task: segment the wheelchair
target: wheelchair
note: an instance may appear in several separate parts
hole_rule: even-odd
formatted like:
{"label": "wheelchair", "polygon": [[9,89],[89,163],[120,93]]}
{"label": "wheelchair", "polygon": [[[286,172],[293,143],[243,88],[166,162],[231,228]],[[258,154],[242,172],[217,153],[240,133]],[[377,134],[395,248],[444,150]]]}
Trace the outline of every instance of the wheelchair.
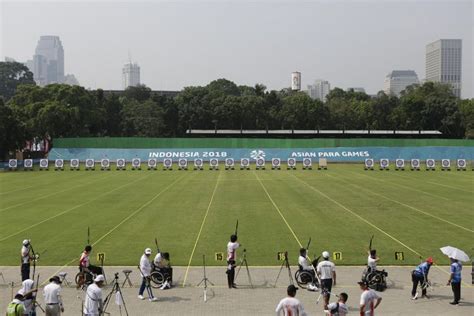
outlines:
{"label": "wheelchair", "polygon": [[320,288],[320,286],[318,280],[315,276],[314,272],[313,271],[303,270],[303,269],[299,264],[299,268],[295,273],[295,280],[299,287],[306,290],[309,284],[313,284],[317,287]]}
{"label": "wheelchair", "polygon": [[79,271],[76,275],[75,278],[76,288],[79,289],[86,289],[89,285],[93,283],[95,277],[99,274],[103,274],[103,271],[101,267],[91,266],[90,265],[90,270],[86,271],[79,267]]}
{"label": "wheelchair", "polygon": [[157,267],[154,265],[152,265],[152,271],[150,275],[151,282],[150,283],[151,287],[156,288],[160,288],[166,280],[167,281],[171,284],[172,282],[172,268],[170,267],[161,268]]}
{"label": "wheelchair", "polygon": [[363,280],[368,282],[369,288],[380,292],[384,291],[387,287],[386,276],[387,278],[388,274],[385,270],[381,270],[372,271],[368,268],[364,273],[362,279]]}

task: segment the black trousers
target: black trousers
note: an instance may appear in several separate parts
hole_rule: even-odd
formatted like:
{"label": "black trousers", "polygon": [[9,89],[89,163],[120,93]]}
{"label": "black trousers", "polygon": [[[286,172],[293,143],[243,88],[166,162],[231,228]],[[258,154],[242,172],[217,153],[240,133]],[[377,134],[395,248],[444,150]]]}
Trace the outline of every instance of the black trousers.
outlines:
{"label": "black trousers", "polygon": [[[424,277],[422,276],[420,276],[414,273],[412,273],[412,281],[413,285],[411,295],[412,293],[412,297],[414,297],[417,291],[418,283],[422,287],[424,281]],[[426,288],[422,288],[422,294],[423,296],[426,295]]]}
{"label": "black trousers", "polygon": [[460,301],[461,295],[461,282],[457,283],[451,283],[452,290],[454,295],[454,302],[458,303]]}
{"label": "black trousers", "polygon": [[30,263],[22,263],[21,267],[21,271],[22,281],[23,281],[30,278]]}
{"label": "black trousers", "polygon": [[333,280],[331,279],[321,279],[321,285],[322,293],[323,293],[328,296],[330,295],[332,288]]}
{"label": "black trousers", "polygon": [[230,288],[233,286],[235,277],[235,265],[232,263],[228,263],[227,271],[226,271],[228,283],[228,287]]}

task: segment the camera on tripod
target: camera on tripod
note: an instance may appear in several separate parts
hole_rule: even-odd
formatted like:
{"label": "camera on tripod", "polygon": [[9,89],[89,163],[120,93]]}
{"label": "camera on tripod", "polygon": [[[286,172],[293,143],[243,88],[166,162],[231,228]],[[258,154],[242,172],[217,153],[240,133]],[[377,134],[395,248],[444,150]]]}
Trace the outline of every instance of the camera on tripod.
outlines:
{"label": "camera on tripod", "polygon": [[114,274],[114,279],[117,280],[119,279],[119,273],[118,272]]}

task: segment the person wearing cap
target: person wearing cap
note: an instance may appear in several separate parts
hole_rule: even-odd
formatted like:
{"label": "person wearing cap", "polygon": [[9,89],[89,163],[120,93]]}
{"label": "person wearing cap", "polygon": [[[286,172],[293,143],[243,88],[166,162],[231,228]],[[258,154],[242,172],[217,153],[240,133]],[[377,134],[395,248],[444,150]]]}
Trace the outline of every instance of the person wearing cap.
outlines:
{"label": "person wearing cap", "polygon": [[8,304],[6,312],[6,316],[23,316],[25,312],[25,310],[23,302],[24,298],[22,294],[17,293],[12,301]]}
{"label": "person wearing cap", "polygon": [[329,252],[325,251],[322,254],[323,260],[318,263],[316,270],[320,278],[321,282],[321,288],[325,303],[325,307],[329,303],[329,299],[333,284],[336,285],[336,277],[335,264],[329,260]]}
{"label": "person wearing cap", "polygon": [[283,316],[305,316],[307,315],[304,310],[303,306],[299,300],[295,298],[296,293],[298,288],[292,284],[287,287],[287,297],[283,298],[279,303],[276,308],[276,316],[283,314]]}
{"label": "person wearing cap", "polygon": [[58,276],[54,276],[49,279],[49,284],[44,287],[43,292],[45,304],[46,304],[45,309],[45,316],[59,316],[64,310],[60,293],[61,291],[61,285],[60,287],[61,281]]}
{"label": "person wearing cap", "polygon": [[22,241],[21,256],[21,271],[22,281],[23,281],[30,278],[30,261],[34,259],[31,251],[30,240],[26,239]]}
{"label": "person wearing cap", "polygon": [[24,315],[27,315],[32,316],[36,315],[35,309],[34,302],[36,295],[37,289],[33,289],[34,281],[30,279],[29,279],[22,281],[22,287],[18,292],[18,294],[21,294],[24,298],[23,302],[24,308]]}
{"label": "person wearing cap", "polygon": [[450,258],[451,263],[450,270],[450,277],[447,283],[447,285],[451,285],[452,291],[453,291],[454,299],[450,304],[453,305],[458,305],[461,297],[461,278],[462,264],[457,260],[453,258]]}
{"label": "person wearing cap", "polygon": [[419,283],[422,289],[422,297],[428,298],[427,293],[426,287],[424,285],[425,282],[428,282],[428,275],[431,265],[432,267],[433,261],[432,257],[428,257],[426,261],[417,266],[412,272],[412,281],[413,285],[411,295],[412,293],[412,299],[415,300],[418,298],[418,294],[417,289]]}
{"label": "person wearing cap", "polygon": [[[315,275],[315,268],[313,264],[314,263],[311,263],[307,254],[307,250],[304,248],[300,248],[300,254],[298,260],[299,269],[302,270],[309,272],[313,277],[313,278],[317,277]],[[317,291],[318,287],[313,283],[308,283],[307,288],[310,291]]]}
{"label": "person wearing cap", "polygon": [[360,299],[360,309],[359,307],[360,316],[375,316],[375,309],[381,304],[382,298],[373,290],[369,288],[367,281],[359,281],[358,283],[362,292]]}
{"label": "person wearing cap", "polygon": [[228,289],[237,288],[235,282],[234,284],[235,277],[236,255],[236,251],[240,246],[240,245],[237,241],[238,237],[234,234],[230,235],[230,240],[227,245],[227,269],[226,271],[228,284]]}
{"label": "person wearing cap", "polygon": [[103,310],[102,289],[105,279],[103,275],[97,275],[94,279],[94,283],[93,283],[87,287],[84,304],[83,310],[84,316],[98,316],[102,314]]}
{"label": "person wearing cap", "polygon": [[325,313],[328,315],[346,316],[349,311],[348,307],[346,303],[348,299],[348,294],[344,292],[343,292],[339,294],[339,298],[338,302],[331,303],[326,306],[325,307]]}
{"label": "person wearing cap", "polygon": [[149,259],[152,253],[152,251],[150,248],[146,248],[143,255],[141,257],[139,267],[140,272],[142,276],[142,283],[140,287],[139,292],[138,298],[142,300],[144,299],[143,292],[144,294],[145,289],[147,289],[150,301],[157,301],[157,298],[154,297],[150,284],[150,278],[152,269],[150,260]]}

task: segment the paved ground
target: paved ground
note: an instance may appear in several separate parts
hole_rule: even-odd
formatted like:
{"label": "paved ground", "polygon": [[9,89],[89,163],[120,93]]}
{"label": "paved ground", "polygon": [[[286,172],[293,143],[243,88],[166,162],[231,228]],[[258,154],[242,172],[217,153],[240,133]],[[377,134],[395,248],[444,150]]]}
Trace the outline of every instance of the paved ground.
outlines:
{"label": "paved ground", "polygon": [[[124,287],[123,292],[129,315],[274,315],[275,305],[287,294],[285,289],[289,282],[287,270],[282,271],[278,283],[273,287],[280,268],[272,267],[249,267],[254,287],[250,289],[247,275],[244,268],[236,280],[240,289],[232,290],[226,289],[226,281],[223,267],[211,267],[207,269],[209,280],[216,284],[208,289],[208,301],[203,303],[203,289],[196,286],[203,277],[203,269],[198,267],[190,268],[186,281],[186,286],[182,287],[186,269],[182,267],[175,267],[174,276],[175,287],[169,291],[155,290],[155,295],[159,298],[158,302],[141,301],[136,298],[140,280],[137,268],[127,267],[133,271],[131,275],[134,288]],[[445,286],[448,276],[448,267],[432,268],[431,279],[434,284],[430,299],[419,299],[413,302],[410,298],[411,283],[410,278],[411,267],[386,267],[389,274],[389,289],[382,293],[383,301],[377,311],[379,315],[474,315],[474,289],[471,285],[471,266],[465,266],[463,273],[464,283],[462,289],[462,303],[458,306],[451,306],[452,294],[450,287]],[[338,285],[333,290],[336,294],[344,291],[349,294],[349,303],[351,314],[356,315],[360,291],[356,283],[360,276],[363,267],[338,267]],[[9,282],[15,281],[14,291],[19,289],[19,267],[0,267],[0,272],[4,275],[5,283],[0,275],[0,314],[3,314],[12,292]],[[65,285],[62,291],[66,310],[65,315],[80,315],[81,303],[85,293]],[[321,302],[316,304],[318,293],[299,290],[297,296],[303,303],[309,315],[324,315]],[[37,267],[42,282],[58,271],[68,272],[67,278],[72,281],[77,269],[73,267],[62,268],[58,267]],[[115,272],[119,272],[120,281],[125,280],[122,271],[125,267],[105,267],[109,283]],[[118,306],[111,304],[107,311],[112,315],[120,315]],[[110,287],[106,287],[104,293],[110,292]],[[43,303],[41,293],[39,303]]]}

